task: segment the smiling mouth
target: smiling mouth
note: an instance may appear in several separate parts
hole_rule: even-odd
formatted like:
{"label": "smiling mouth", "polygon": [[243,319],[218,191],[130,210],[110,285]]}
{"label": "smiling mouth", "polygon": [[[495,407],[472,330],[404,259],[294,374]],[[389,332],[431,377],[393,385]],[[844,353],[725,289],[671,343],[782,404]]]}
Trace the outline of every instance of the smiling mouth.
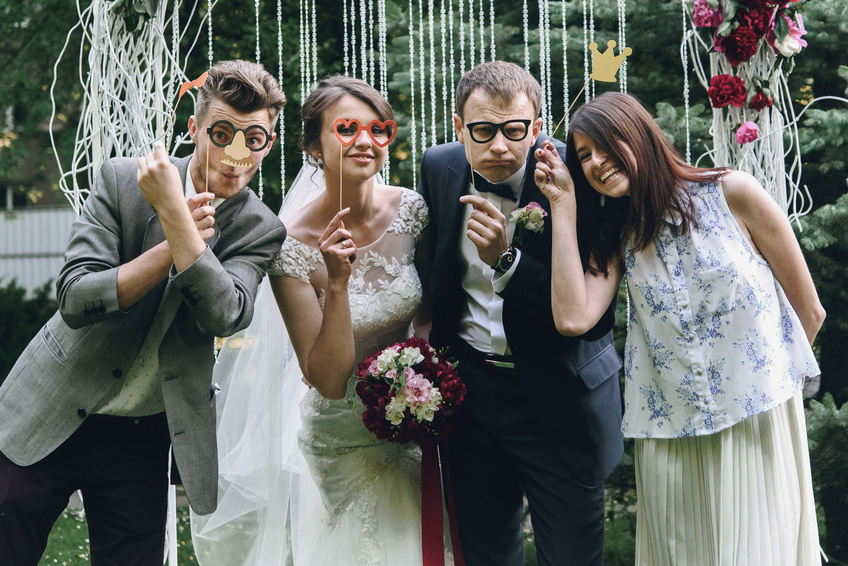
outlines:
{"label": "smiling mouth", "polygon": [[253,166],[253,162],[251,157],[236,161],[228,157],[222,157],[220,161],[222,164],[238,168],[248,168]]}
{"label": "smiling mouth", "polygon": [[600,181],[605,185],[609,179],[615,175],[621,172],[621,168],[615,167],[605,173],[600,177]]}

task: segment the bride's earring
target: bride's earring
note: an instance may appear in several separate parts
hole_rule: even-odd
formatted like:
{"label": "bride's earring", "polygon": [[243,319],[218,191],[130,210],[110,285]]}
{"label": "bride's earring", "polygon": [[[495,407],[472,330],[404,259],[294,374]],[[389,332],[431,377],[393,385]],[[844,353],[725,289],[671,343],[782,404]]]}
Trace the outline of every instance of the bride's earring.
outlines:
{"label": "bride's earring", "polygon": [[603,207],[605,206],[605,195],[601,194],[600,197],[600,206]]}
{"label": "bride's earring", "polygon": [[323,160],[321,154],[318,154],[318,155],[316,158],[317,165],[319,169],[323,169]]}

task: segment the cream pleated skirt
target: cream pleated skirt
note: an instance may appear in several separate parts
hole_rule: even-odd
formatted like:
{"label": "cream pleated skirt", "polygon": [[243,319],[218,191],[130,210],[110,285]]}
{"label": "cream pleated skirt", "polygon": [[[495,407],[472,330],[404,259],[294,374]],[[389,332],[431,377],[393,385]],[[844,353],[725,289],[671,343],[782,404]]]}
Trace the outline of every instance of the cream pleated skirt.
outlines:
{"label": "cream pleated skirt", "polygon": [[748,418],[716,434],[675,439],[637,439],[635,443],[635,469],[638,499],[637,508],[636,563],[641,566],[805,566],[821,564],[805,422],[801,396],[800,392],[788,401],[769,411]]}

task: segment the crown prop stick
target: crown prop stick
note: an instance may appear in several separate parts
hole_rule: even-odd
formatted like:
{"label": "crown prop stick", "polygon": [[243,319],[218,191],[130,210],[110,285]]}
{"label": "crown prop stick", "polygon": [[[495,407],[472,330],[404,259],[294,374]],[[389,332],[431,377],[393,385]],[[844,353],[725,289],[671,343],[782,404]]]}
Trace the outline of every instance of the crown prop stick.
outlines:
{"label": "crown prop stick", "polygon": [[[608,49],[602,53],[599,52],[597,43],[593,42],[588,46],[592,53],[592,61],[593,71],[590,75],[590,80],[593,79],[602,82],[616,82],[616,74],[626,58],[632,54],[632,49],[628,46],[616,56],[613,49],[617,45],[613,39],[607,42]],[[562,117],[550,137],[553,138],[565,119],[568,115],[581,94],[589,84],[587,80],[574,98],[572,103]]]}

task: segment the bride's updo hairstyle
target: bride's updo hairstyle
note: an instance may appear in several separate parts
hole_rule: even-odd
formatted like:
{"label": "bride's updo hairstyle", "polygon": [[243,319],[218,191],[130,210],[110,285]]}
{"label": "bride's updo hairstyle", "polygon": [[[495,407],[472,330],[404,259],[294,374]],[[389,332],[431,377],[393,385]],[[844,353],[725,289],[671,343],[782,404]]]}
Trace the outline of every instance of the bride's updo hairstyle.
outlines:
{"label": "bride's updo hairstyle", "polygon": [[379,92],[367,83],[359,79],[336,74],[324,79],[303,103],[301,110],[303,130],[298,142],[299,149],[305,153],[308,161],[315,165],[316,162],[311,152],[320,148],[320,138],[326,111],[346,95],[351,95],[363,101],[371,107],[381,120],[393,120],[394,116],[392,108]]}
{"label": "bride's updo hairstyle", "polygon": [[[632,237],[635,251],[643,251],[660,233],[663,217],[669,212],[681,218],[681,228],[685,234],[695,222],[693,205],[686,190],[687,182],[717,181],[725,172],[726,168],[701,169],[687,164],[681,157],[640,101],[632,95],[611,91],[603,93],[580,107],[571,119],[566,147],[566,164],[575,184],[578,213],[579,234],[587,234],[580,243],[581,252],[593,252],[598,268],[592,271],[607,273],[607,264],[621,253],[623,245]],[[598,193],[592,189],[584,174],[574,141],[575,132],[589,138],[626,172],[629,182],[629,197],[607,198],[602,206]]]}

